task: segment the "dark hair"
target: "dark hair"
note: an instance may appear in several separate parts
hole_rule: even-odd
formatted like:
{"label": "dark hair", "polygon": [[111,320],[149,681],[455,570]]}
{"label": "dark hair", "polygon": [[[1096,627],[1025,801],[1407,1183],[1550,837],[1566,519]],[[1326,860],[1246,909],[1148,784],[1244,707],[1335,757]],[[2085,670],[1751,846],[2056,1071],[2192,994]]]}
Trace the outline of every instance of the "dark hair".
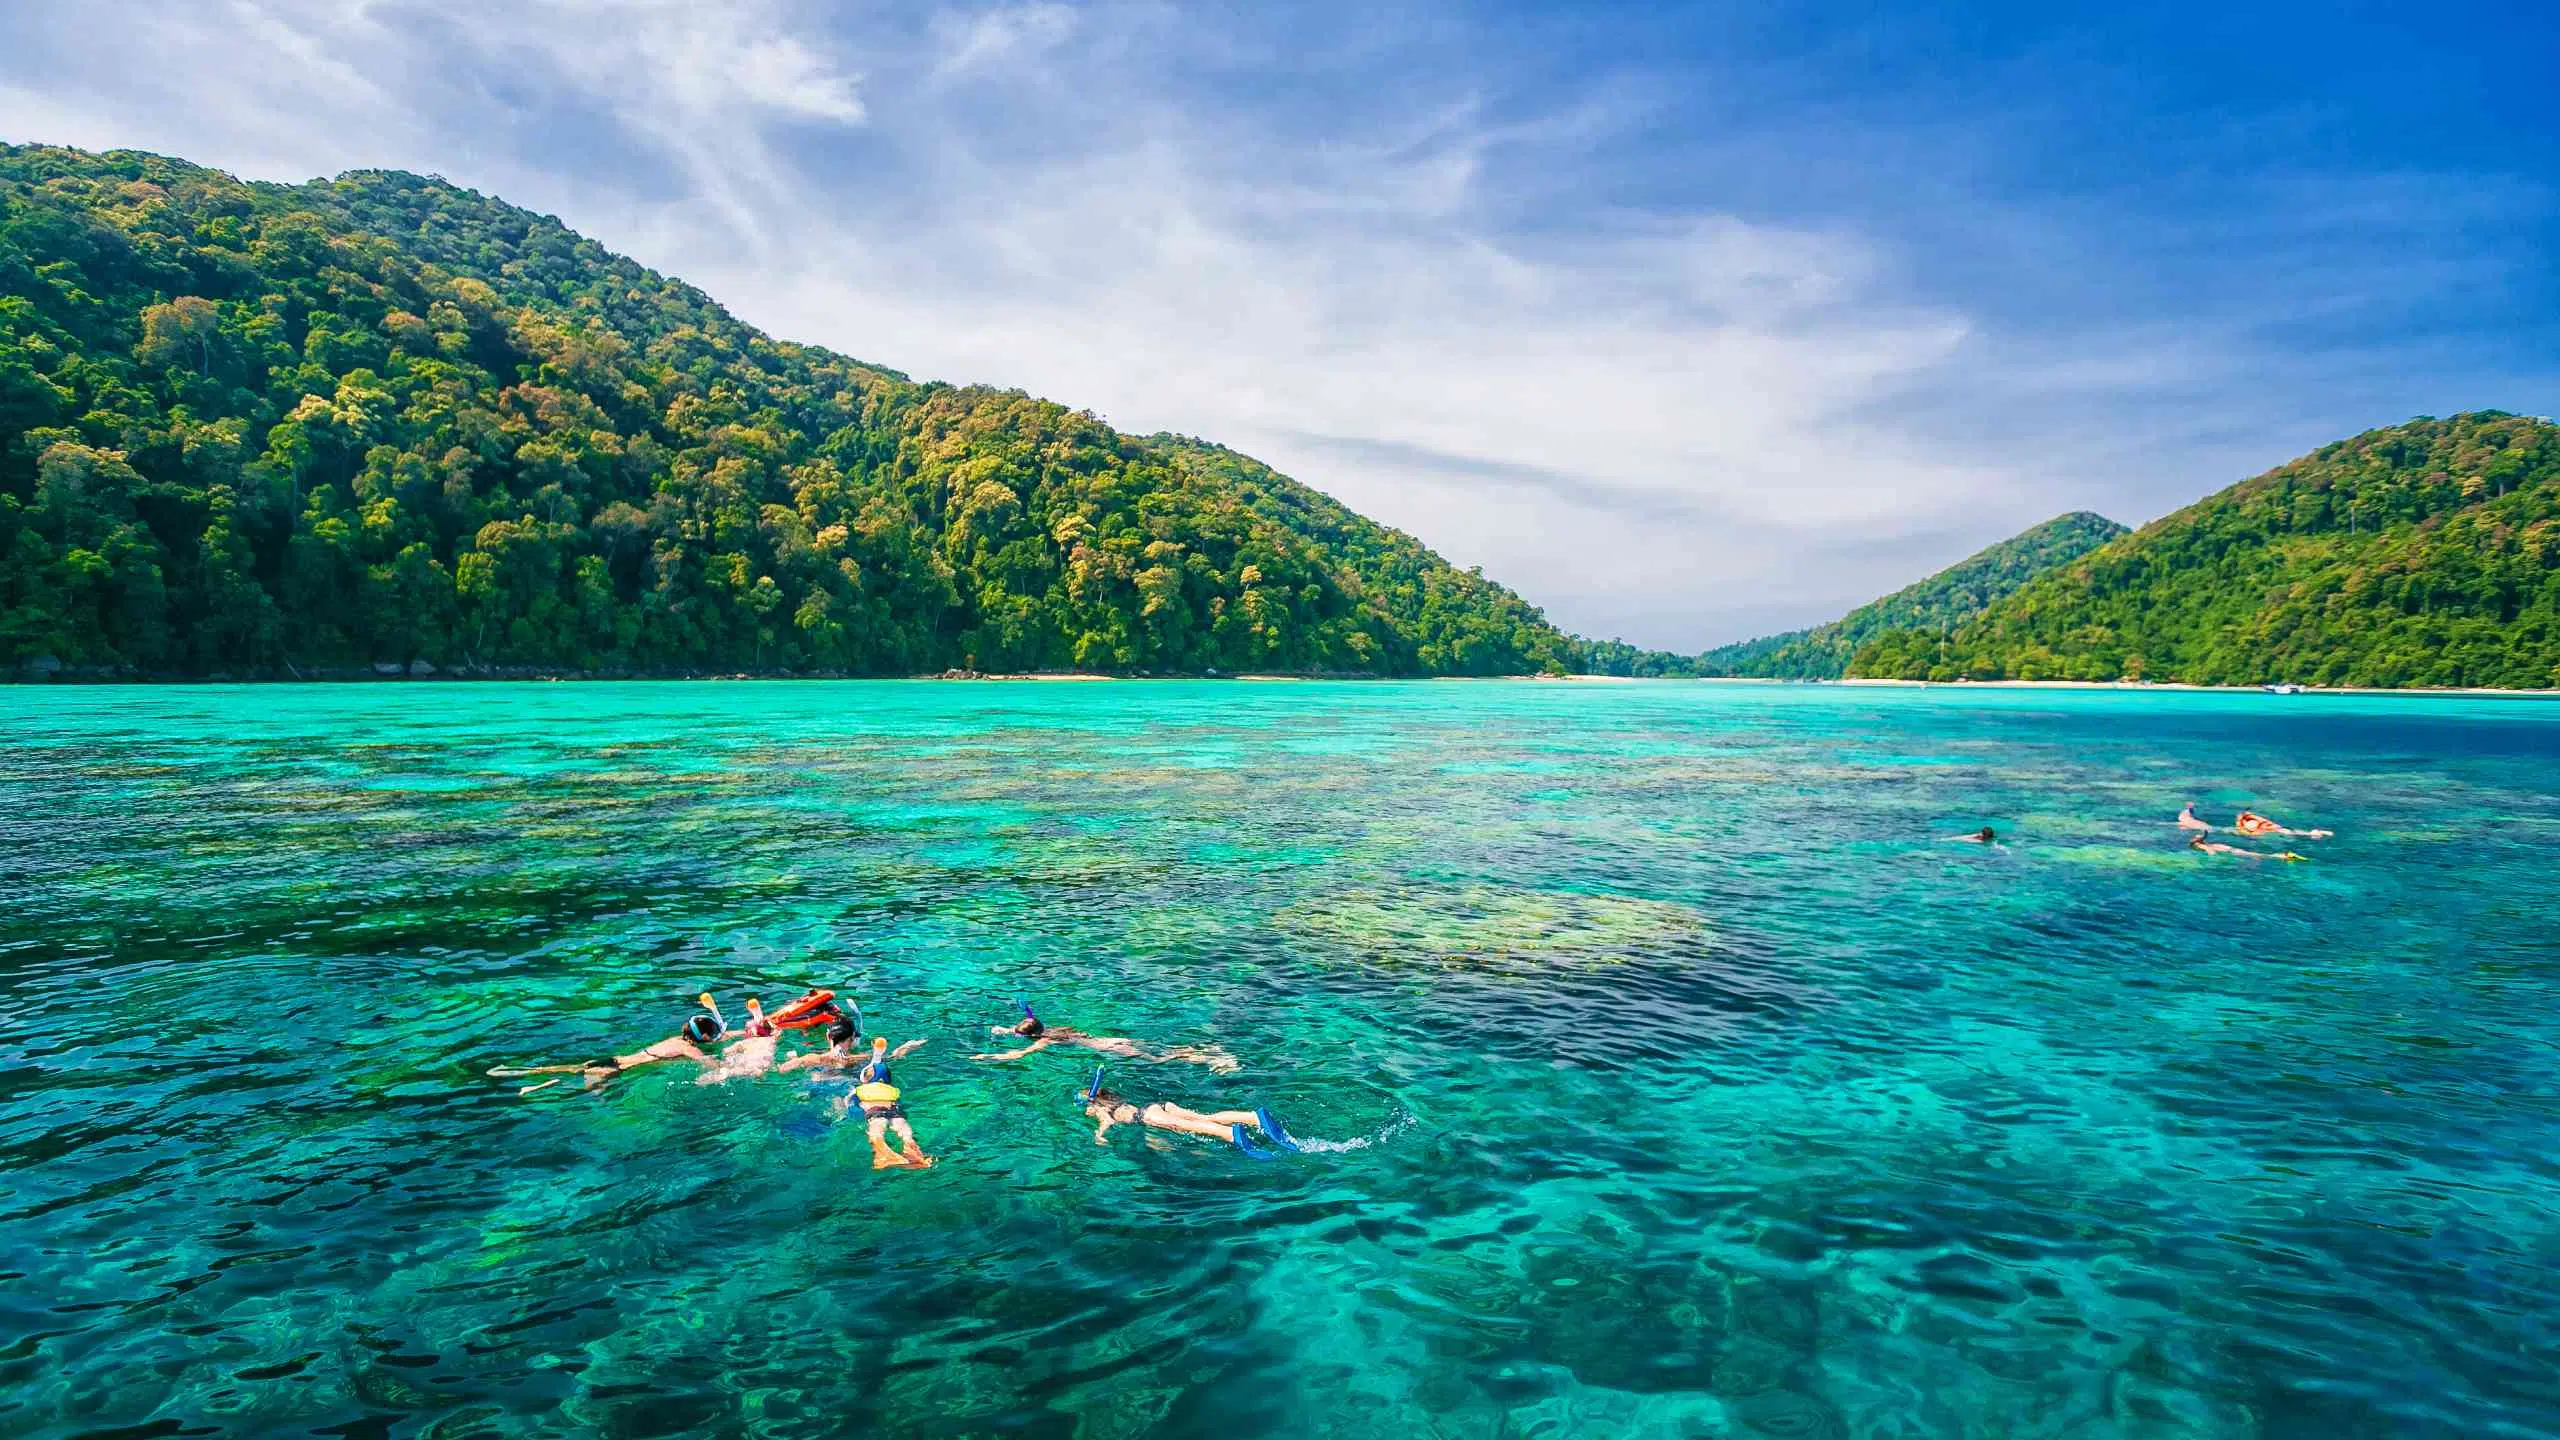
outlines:
{"label": "dark hair", "polygon": [[717,1022],[708,1014],[698,1014],[689,1018],[682,1028],[682,1033],[687,1039],[699,1042],[706,1042],[718,1039],[720,1028]]}
{"label": "dark hair", "polygon": [[1013,1032],[1026,1038],[1039,1038],[1044,1034],[1046,1027],[1037,1017],[1026,1017],[1026,1019],[1012,1027]]}
{"label": "dark hair", "polygon": [[859,1026],[848,1018],[839,1018],[828,1030],[827,1037],[831,1044],[850,1044],[860,1039],[861,1033]]}
{"label": "dark hair", "polygon": [[1116,1107],[1129,1103],[1115,1092],[1107,1088],[1100,1088],[1088,1092],[1080,1092],[1079,1097],[1081,1105],[1087,1107],[1099,1105]]}
{"label": "dark hair", "polygon": [[1978,833],[1978,838],[1985,840],[1991,839],[1995,837],[1995,832],[1993,828],[1989,826],[1985,826]]}

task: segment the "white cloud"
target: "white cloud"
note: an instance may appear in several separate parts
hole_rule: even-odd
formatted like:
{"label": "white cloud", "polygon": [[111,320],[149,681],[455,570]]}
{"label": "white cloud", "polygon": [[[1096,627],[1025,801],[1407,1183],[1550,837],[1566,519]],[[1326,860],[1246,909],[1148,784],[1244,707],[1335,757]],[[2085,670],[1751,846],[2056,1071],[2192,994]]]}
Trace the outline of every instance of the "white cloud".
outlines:
{"label": "white cloud", "polygon": [[1068,5],[1053,3],[1036,3],[999,7],[974,13],[941,13],[934,16],[930,26],[941,50],[930,70],[934,79],[949,80],[969,74],[1016,65],[1062,45],[1075,28],[1076,14]]}

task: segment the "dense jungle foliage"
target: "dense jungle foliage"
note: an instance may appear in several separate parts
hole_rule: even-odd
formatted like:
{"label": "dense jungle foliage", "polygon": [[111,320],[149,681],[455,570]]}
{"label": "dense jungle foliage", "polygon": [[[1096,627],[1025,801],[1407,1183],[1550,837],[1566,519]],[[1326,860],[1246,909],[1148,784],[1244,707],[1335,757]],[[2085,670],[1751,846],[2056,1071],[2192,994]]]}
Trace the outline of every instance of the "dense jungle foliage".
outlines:
{"label": "dense jungle foliage", "polygon": [[1869,640],[1895,630],[1945,631],[1971,619],[2034,579],[2127,533],[2126,527],[2090,512],[2073,512],[2055,518],[1983,550],[1948,568],[1820,627],[1747,641],[1706,652],[1698,661],[1704,674],[1794,679],[1837,679],[1847,672],[1852,655]]}
{"label": "dense jungle foliage", "polygon": [[2370,431],[2243,482],[2112,543],[2028,585],[1952,632],[1911,628],[1876,637],[1852,657],[1852,674],[1901,678],[2146,679],[2208,684],[2543,687],[2560,685],[2560,428],[2549,422],[2488,411]]}
{"label": "dense jungle foliage", "polygon": [[292,674],[416,663],[592,672],[1033,670],[1504,674],[1568,668],[1580,652],[1513,593],[1231,451],[1175,437],[1137,438],[1025,394],[931,384],[754,331],[707,299],[541,217],[429,178],[373,171],[300,186],[253,184],[159,156],[0,146],[0,672]]}

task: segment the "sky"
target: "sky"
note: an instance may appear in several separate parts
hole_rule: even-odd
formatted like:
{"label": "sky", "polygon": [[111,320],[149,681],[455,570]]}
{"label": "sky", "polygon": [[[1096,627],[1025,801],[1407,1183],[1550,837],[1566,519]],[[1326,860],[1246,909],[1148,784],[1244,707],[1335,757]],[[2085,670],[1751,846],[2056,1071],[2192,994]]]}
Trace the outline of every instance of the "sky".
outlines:
{"label": "sky", "polygon": [[1830,618],[2059,512],[2088,508],[2136,525],[2333,439],[2421,414],[2560,411],[2560,5],[1981,3],[1648,5],[886,4],[737,0],[24,0],[0,9],[0,139],[156,150],[265,180],[391,167],[436,174],[542,212],[712,294],[750,324],[926,378],[1024,388],[1137,431],[1194,434],[1242,449],[1516,588],[1572,631],[1684,651]]}

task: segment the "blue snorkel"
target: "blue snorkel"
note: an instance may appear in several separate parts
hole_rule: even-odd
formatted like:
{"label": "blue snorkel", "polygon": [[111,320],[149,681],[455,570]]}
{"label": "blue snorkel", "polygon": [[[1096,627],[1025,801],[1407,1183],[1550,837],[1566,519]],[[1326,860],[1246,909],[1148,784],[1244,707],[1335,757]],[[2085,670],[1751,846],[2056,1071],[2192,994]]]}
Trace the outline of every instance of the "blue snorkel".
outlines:
{"label": "blue snorkel", "polygon": [[1089,1107],[1096,1102],[1101,1086],[1104,1070],[1103,1066],[1098,1064],[1083,1099],[1083,1104]]}

